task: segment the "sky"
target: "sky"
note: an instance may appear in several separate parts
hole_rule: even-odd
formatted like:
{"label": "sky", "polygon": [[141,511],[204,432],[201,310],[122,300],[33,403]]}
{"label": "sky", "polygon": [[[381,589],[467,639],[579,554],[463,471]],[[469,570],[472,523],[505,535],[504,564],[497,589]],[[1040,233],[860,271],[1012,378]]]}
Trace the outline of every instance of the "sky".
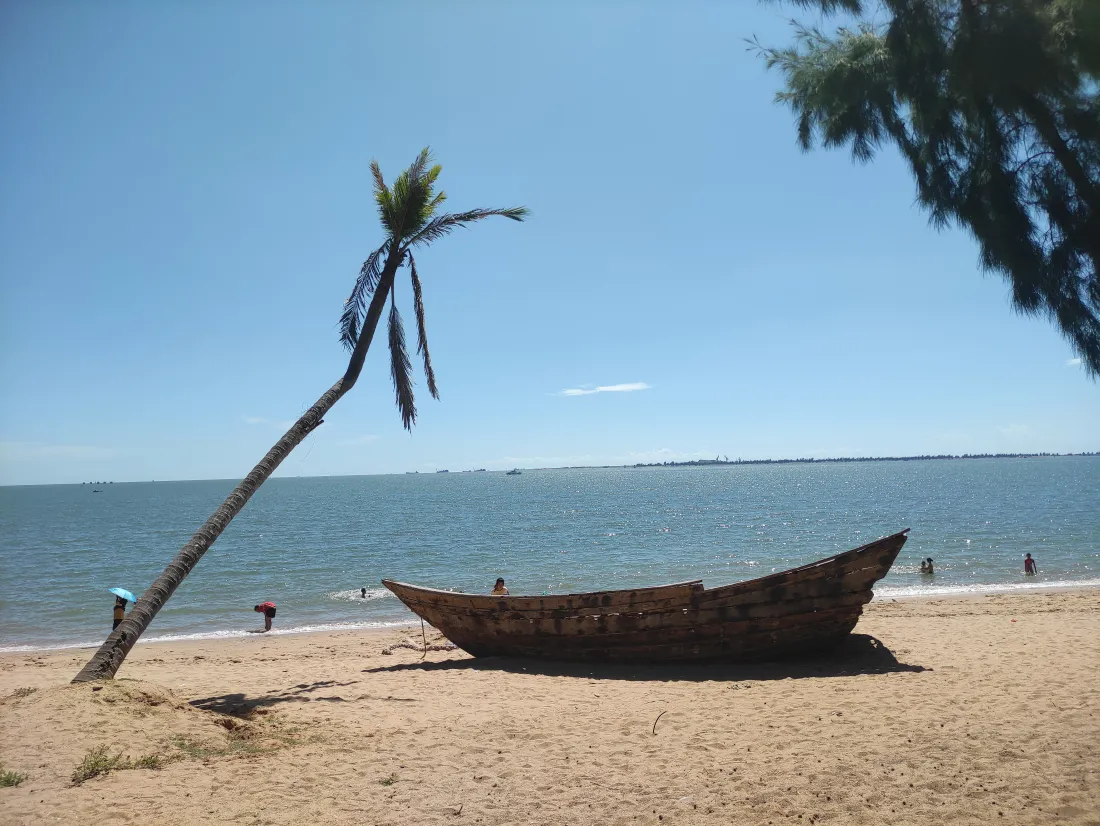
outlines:
{"label": "sky", "polygon": [[[0,5],[0,396],[0,485],[241,477],[346,368],[335,324],[363,259],[383,240],[369,184],[371,158],[392,178],[430,144],[452,209],[526,205],[528,222],[487,221],[446,238],[417,255],[440,401],[417,380],[419,422],[406,433],[394,403],[384,336],[375,340],[358,383],[276,473],[292,476],[617,464],[713,458],[773,458],[1100,450],[1100,391],[1050,322],[1013,312],[1006,281],[979,271],[975,244],[962,230],[934,231],[915,202],[914,183],[894,151],[857,166],[846,151],[799,151],[791,112],[773,102],[779,83],[744,42],[788,43],[791,6],[757,2],[347,3],[59,2]],[[407,325],[413,318],[406,278],[397,287]]]}

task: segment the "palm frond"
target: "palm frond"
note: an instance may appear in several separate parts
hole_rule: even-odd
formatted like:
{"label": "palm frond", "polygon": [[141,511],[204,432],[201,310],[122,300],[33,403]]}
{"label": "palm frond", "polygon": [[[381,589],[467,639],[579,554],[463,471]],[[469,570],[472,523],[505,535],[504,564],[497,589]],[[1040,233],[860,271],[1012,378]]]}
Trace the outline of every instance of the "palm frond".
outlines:
{"label": "palm frond", "polygon": [[352,291],[345,303],[338,325],[341,343],[350,351],[355,349],[358,339],[360,329],[369,299],[373,295],[381,275],[382,262],[389,249],[390,242],[386,241],[368,257],[362,266]]}
{"label": "palm frond", "polygon": [[390,210],[384,218],[392,238],[400,239],[416,233],[428,218],[427,208],[433,198],[432,185],[442,170],[440,165],[428,166],[432,159],[429,147],[424,147],[410,166],[396,178],[393,185]]}
{"label": "palm frond", "polygon": [[395,401],[401,414],[404,428],[410,431],[416,419],[416,411],[412,386],[411,361],[407,352],[403,323],[395,302],[395,290],[391,290],[391,308],[389,316],[389,347],[391,358],[391,374],[395,391]]}
{"label": "palm frond", "polygon": [[422,355],[428,388],[432,397],[438,400],[439,396],[427,341],[425,318],[421,284],[418,275],[413,257],[410,252],[407,256],[411,273],[411,278],[414,296],[414,306],[416,318],[418,339],[417,344],[417,352]]}
{"label": "palm frond", "polygon": [[411,181],[419,181],[424,178],[426,170],[431,159],[431,154],[430,147],[424,147],[410,166],[406,173]]}
{"label": "palm frond", "polygon": [[435,196],[432,201],[428,204],[426,220],[432,216],[440,205],[447,200],[447,196],[444,191],[440,191]]}
{"label": "palm frond", "polygon": [[373,186],[375,199],[383,225],[389,228],[393,211],[393,196],[386,183],[376,160],[371,160],[370,167],[373,179]]}
{"label": "palm frond", "polygon": [[500,216],[522,222],[531,212],[525,207],[512,207],[496,209],[476,209],[459,213],[446,213],[430,220],[404,243],[404,248],[408,249],[417,245],[428,244],[448,234],[458,227],[464,227],[469,224],[493,216]]}
{"label": "palm frond", "polygon": [[390,192],[388,187],[381,172],[379,165],[375,159],[370,162],[370,169],[372,174],[375,193],[389,197]]}

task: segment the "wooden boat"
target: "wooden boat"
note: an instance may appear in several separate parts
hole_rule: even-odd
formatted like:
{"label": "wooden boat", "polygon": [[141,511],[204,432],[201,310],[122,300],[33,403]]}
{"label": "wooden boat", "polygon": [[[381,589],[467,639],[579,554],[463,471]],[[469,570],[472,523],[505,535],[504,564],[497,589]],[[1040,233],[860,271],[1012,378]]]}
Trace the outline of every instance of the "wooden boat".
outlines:
{"label": "wooden boat", "polygon": [[656,662],[768,659],[823,651],[843,640],[853,629],[872,594],[872,586],[887,573],[907,539],[908,529],[849,551],[804,566],[749,581],[708,589],[698,580],[649,588],[547,596],[495,596],[458,593],[381,580],[402,602],[459,647],[475,656],[499,655],[577,661]]}

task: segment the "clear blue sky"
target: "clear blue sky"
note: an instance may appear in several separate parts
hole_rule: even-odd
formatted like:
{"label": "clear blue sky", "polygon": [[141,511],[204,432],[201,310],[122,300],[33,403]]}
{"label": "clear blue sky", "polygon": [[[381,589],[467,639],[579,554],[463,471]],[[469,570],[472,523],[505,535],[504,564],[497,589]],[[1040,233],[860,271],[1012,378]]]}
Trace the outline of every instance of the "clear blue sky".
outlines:
{"label": "clear blue sky", "polygon": [[[401,429],[382,339],[376,340],[359,383],[280,469],[280,476],[626,463],[712,457],[778,457],[1100,449],[1100,386],[1086,378],[1063,339],[1046,320],[1016,316],[1003,280],[978,272],[974,244],[962,231],[935,233],[915,204],[912,180],[893,153],[856,167],[845,152],[799,152],[790,113],[772,102],[778,82],[747,49],[743,37],[786,43],[791,8],[753,3],[500,3],[6,3],[0,12],[0,415],[0,484],[242,477],[295,418],[341,375],[347,362],[334,326],[362,259],[381,241],[367,165],[375,157],[390,178],[430,144],[441,163],[451,208],[524,204],[533,211],[529,223],[488,222],[444,240],[419,257],[440,403],[418,382],[420,421],[410,436]],[[645,389],[563,394],[623,384]],[[407,280],[398,292],[411,322]]]}

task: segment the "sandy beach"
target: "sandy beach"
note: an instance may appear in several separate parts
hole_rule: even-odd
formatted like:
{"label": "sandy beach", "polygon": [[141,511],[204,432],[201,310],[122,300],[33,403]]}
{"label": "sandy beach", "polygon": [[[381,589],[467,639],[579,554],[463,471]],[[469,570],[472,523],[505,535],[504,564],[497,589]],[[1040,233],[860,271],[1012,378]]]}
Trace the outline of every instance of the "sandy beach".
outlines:
{"label": "sandy beach", "polygon": [[89,822],[191,824],[675,824],[914,823],[1100,824],[1100,596],[1096,590],[872,603],[839,656],[807,662],[705,667],[596,667],[471,658],[459,651],[420,651],[420,627],[398,631],[325,633],[139,645],[111,684],[70,686],[68,682],[91,653],[85,649],[0,656],[0,757],[5,771],[27,775],[17,787],[0,788],[0,821],[9,824]]}

